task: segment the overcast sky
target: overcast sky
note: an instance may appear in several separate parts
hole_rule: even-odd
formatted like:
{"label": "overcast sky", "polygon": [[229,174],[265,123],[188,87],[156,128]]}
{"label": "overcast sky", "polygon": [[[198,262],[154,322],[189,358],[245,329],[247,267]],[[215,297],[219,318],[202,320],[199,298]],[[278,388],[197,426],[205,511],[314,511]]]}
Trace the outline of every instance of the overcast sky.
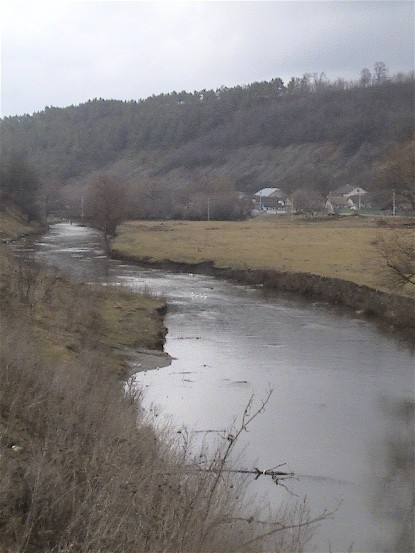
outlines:
{"label": "overcast sky", "polygon": [[384,61],[392,74],[402,71],[409,72],[414,66],[414,5],[412,1],[387,0],[267,1],[184,1],[180,2],[136,1],[84,1],[54,2],[3,0],[1,6],[1,116],[31,114],[50,106],[62,107],[96,98],[129,100],[143,98],[163,92],[213,89],[281,77],[286,82],[293,76],[300,76],[305,73],[324,72],[331,81],[339,77],[356,80],[363,66],[372,69],[375,61]]}

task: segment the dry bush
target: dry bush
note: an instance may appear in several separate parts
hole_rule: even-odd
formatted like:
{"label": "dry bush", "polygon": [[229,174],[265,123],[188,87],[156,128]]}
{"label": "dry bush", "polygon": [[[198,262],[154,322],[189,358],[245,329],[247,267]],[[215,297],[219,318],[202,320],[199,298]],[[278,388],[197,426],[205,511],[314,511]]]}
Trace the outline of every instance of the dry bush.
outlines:
{"label": "dry bush", "polygon": [[401,288],[407,285],[415,285],[415,229],[401,230],[392,235],[387,238],[381,238],[378,242],[378,250],[385,264],[384,277],[392,286]]}
{"label": "dry bush", "polygon": [[0,305],[2,313],[13,317],[16,313],[20,314],[24,311],[25,318],[36,316],[40,306],[47,305],[50,310],[51,302],[55,299],[55,306],[61,303],[56,296],[56,290],[62,282],[62,279],[52,274],[46,274],[39,264],[33,261],[24,263],[20,263],[6,250],[0,249],[0,286],[1,296]]}

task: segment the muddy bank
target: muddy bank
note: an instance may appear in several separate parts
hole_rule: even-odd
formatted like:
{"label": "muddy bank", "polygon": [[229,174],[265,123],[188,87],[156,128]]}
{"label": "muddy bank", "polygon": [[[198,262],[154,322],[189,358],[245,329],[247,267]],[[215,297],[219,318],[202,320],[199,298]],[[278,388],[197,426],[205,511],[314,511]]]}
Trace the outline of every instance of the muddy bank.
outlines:
{"label": "muddy bank", "polygon": [[158,350],[139,348],[135,350],[122,350],[120,351],[114,350],[114,353],[120,355],[124,363],[124,370],[123,377],[126,379],[139,372],[144,372],[149,370],[153,370],[168,366],[170,365],[173,359],[167,352]]}
{"label": "muddy bank", "polygon": [[206,262],[195,264],[182,263],[169,260],[155,261],[150,259],[127,255],[114,249],[112,253],[112,258],[165,270],[203,274],[222,278],[249,285],[261,285],[265,288],[291,293],[315,300],[323,301],[336,305],[347,307],[359,314],[374,319],[383,329],[386,325],[392,330],[397,330],[407,338],[415,341],[415,301],[410,298],[395,295],[344,280],[306,273],[281,272],[273,270],[222,268],[215,267],[213,262]]}

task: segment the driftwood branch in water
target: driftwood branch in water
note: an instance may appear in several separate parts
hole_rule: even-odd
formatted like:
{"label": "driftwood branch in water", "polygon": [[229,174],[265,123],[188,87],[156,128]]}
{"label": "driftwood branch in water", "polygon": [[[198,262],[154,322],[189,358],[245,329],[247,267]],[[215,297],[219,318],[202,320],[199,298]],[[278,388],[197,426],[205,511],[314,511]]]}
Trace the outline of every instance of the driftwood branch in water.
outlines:
{"label": "driftwood branch in water", "polygon": [[[242,474],[250,474],[255,475],[255,481],[261,476],[267,476],[271,477],[275,484],[284,487],[290,494],[294,495],[281,481],[287,479],[291,479],[295,477],[295,473],[277,470],[287,463],[283,463],[269,469],[261,470],[256,467],[252,469],[225,468],[225,463],[237,440],[243,431],[248,431],[249,424],[263,411],[271,396],[273,390],[269,390],[266,399],[262,401],[260,406],[252,414],[251,411],[253,404],[253,397],[252,395],[244,411],[239,428],[235,429],[233,433],[223,430],[217,430],[211,429],[194,431],[193,433],[201,433],[206,434],[211,433],[224,434],[225,438],[229,443],[222,458],[217,462],[212,462],[208,468],[198,467],[189,470],[196,472],[205,472],[217,474],[219,479],[221,474],[225,473]],[[178,430],[179,434],[187,434],[186,430]]]}
{"label": "driftwood branch in water", "polygon": [[[255,481],[261,476],[267,476],[271,477],[275,484],[283,487],[292,495],[296,495],[287,488],[281,481],[283,480],[296,478],[294,472],[287,472],[274,470],[286,464],[284,463],[271,469],[261,470],[256,467],[253,469],[244,469],[218,468],[220,469],[212,468],[189,468],[184,472],[190,473],[203,472],[220,474],[224,473],[239,474],[250,474],[255,475]],[[165,475],[170,473],[162,473]]]}
{"label": "driftwood branch in water", "polygon": [[[251,474],[255,475],[255,481],[261,476],[269,476],[278,484],[280,480],[290,478],[294,478],[295,474],[292,472],[286,472],[274,470],[286,464],[284,463],[271,469],[261,470],[256,467],[253,469],[232,469],[224,468],[220,469],[222,473],[223,472],[239,474]],[[201,467],[200,471],[211,472],[218,472],[219,469],[212,469],[213,468],[203,469]]]}

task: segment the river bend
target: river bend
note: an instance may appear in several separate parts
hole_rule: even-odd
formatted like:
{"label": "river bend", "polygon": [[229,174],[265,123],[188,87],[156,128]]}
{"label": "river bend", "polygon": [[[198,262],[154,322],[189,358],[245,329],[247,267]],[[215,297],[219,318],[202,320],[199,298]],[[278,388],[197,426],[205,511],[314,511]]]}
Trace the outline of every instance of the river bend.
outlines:
{"label": "river bend", "polygon": [[[382,486],[380,476],[384,470],[378,453],[389,438],[399,432],[398,422],[387,416],[384,407],[386,402],[413,397],[415,356],[397,337],[379,333],[372,323],[345,311],[322,304],[288,298],[257,288],[237,285],[207,276],[162,272],[109,259],[104,255],[99,234],[91,229],[62,223],[53,226],[47,234],[33,244],[19,245],[20,255],[34,255],[37,260],[74,278],[114,285],[121,283],[136,291],[149,290],[166,298],[169,306],[166,321],[168,331],[165,349],[174,359],[170,366],[151,371],[137,373],[136,380],[146,390],[144,408],[169,419],[174,426],[200,430],[229,428],[234,418],[240,416],[251,395],[263,399],[270,388],[273,392],[265,413],[255,420],[250,432],[244,435],[245,449],[241,461],[246,466],[268,468],[283,462],[299,476],[290,484],[290,490],[301,498],[306,494],[313,514],[340,504],[334,519],[324,522],[317,531],[313,544],[315,551],[345,552],[353,544],[353,551],[374,552],[384,550],[394,528],[374,510],[374,499]],[[255,484],[257,493],[266,492],[272,503],[294,500],[286,491],[260,479]],[[397,497],[389,497],[390,511],[397,502]],[[391,512],[388,520],[393,521],[400,514]]]}

